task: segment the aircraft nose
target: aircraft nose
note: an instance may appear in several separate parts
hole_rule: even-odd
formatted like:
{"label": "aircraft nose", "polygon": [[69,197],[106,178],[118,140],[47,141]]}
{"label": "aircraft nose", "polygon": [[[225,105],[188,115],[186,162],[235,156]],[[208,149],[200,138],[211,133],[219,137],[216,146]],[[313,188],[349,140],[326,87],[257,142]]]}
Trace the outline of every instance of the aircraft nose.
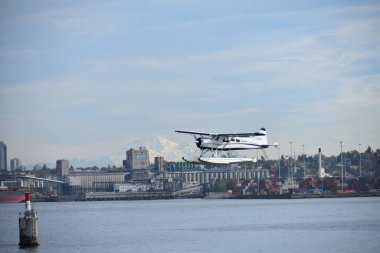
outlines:
{"label": "aircraft nose", "polygon": [[199,148],[201,146],[202,140],[201,138],[197,138],[195,143],[197,144],[195,145]]}

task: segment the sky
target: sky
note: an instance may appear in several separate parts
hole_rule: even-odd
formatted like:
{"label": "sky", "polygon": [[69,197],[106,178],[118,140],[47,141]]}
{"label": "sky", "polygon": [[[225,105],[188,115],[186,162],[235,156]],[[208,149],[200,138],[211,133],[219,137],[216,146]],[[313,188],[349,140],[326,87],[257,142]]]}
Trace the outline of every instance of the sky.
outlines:
{"label": "sky", "polygon": [[[267,129],[269,142],[280,142],[280,154],[289,154],[291,141],[293,151],[301,155],[303,144],[306,154],[316,154],[319,146],[327,156],[340,154],[340,140],[343,150],[365,149],[369,146],[380,149],[380,2],[376,1],[202,1],[198,0],[126,1],[26,1],[0,0],[0,139],[8,145],[8,158],[19,157],[23,164],[54,161],[63,157],[91,159],[114,152],[127,143],[143,137],[160,135],[179,142],[194,142],[192,137],[173,133],[177,129],[217,133],[255,131],[262,127]],[[278,154],[272,150],[268,154]]]}

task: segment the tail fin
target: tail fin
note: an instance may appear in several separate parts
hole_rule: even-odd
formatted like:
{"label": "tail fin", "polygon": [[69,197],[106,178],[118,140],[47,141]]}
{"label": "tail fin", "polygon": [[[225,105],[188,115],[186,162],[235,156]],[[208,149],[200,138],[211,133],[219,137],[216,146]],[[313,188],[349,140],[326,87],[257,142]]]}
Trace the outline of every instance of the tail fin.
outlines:
{"label": "tail fin", "polygon": [[256,136],[255,135],[255,140],[256,140],[258,144],[263,145],[263,146],[268,145],[267,140],[267,135],[266,130],[265,128],[261,128],[257,133],[259,134]]}

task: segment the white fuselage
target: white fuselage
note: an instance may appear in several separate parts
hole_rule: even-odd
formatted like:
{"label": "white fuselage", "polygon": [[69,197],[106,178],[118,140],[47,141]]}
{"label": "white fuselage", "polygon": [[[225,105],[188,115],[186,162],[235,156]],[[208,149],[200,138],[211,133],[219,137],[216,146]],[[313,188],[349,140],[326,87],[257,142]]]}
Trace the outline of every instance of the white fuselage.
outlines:
{"label": "white fuselage", "polygon": [[215,139],[204,137],[198,138],[197,145],[200,149],[221,150],[235,150],[258,149],[267,148],[266,136],[256,136],[254,137],[235,137],[223,138],[219,137]]}
{"label": "white fuselage", "polygon": [[[181,158],[186,162],[202,164],[228,164],[246,162],[254,162],[254,158],[247,158],[231,157],[227,154],[223,157],[218,157],[218,152],[221,151],[238,150],[261,149],[268,148],[269,146],[278,146],[278,142],[272,145],[268,145],[267,136],[265,128],[261,128],[259,131],[247,133],[230,133],[214,134],[210,133],[181,130],[176,130],[177,133],[193,134],[196,140],[196,146],[202,150],[200,156],[188,156]],[[210,151],[212,152],[211,157],[204,155]]]}

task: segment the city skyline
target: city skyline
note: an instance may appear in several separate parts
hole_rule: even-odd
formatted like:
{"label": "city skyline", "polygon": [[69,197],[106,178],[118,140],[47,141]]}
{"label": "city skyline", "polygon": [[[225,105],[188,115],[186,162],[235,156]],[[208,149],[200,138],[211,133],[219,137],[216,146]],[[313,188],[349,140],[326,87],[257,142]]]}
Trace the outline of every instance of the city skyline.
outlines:
{"label": "city skyline", "polygon": [[[343,141],[343,151],[358,150],[360,143],[362,153],[368,146],[377,149],[380,142],[378,108],[380,104],[379,63],[379,46],[380,4],[374,1],[284,1],[280,3],[273,1],[263,3],[258,1],[190,1],[184,2],[168,1],[136,3],[117,1],[111,3],[98,1],[72,3],[54,2],[26,2],[2,1],[0,5],[0,31],[2,35],[0,47],[0,140],[7,144],[8,157],[18,157],[25,164],[52,162],[64,157],[91,160],[117,151],[128,143],[146,137],[159,135],[178,142],[193,145],[192,137],[174,134],[174,129],[182,129],[211,132],[240,132],[255,131],[262,127],[267,129],[269,142],[279,142],[282,155],[290,152],[289,142],[293,143],[293,151],[300,155],[304,144],[305,154],[316,154],[319,146],[328,156],[340,153],[340,141]],[[278,150],[272,149],[267,153],[276,160]]]}

